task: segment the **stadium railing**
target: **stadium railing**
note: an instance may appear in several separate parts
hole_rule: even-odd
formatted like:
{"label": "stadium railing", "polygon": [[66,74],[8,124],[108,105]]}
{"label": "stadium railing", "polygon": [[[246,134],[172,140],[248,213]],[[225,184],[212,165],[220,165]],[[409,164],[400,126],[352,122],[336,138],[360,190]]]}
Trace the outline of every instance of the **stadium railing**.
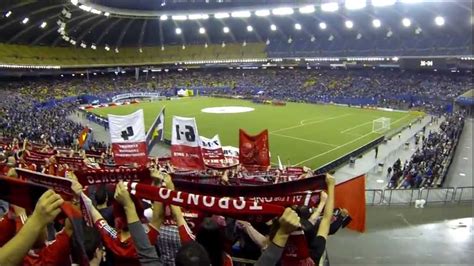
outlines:
{"label": "stadium railing", "polygon": [[463,187],[430,188],[412,189],[365,189],[366,199],[366,205],[373,206],[390,206],[411,205],[415,204],[416,200],[425,200],[425,204],[442,204],[455,203],[470,202],[474,201],[473,194],[474,186],[465,186]]}

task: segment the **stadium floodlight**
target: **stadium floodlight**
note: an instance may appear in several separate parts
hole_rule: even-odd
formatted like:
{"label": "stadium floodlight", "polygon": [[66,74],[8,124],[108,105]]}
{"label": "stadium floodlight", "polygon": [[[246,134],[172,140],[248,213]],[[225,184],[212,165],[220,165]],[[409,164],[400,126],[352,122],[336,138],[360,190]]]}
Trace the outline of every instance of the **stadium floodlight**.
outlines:
{"label": "stadium floodlight", "polygon": [[176,28],[175,31],[176,34],[179,35],[182,33],[182,29],[180,28]]}
{"label": "stadium floodlight", "polygon": [[161,49],[162,52],[163,50],[164,52],[165,48],[162,44]]}
{"label": "stadium floodlight", "polygon": [[336,2],[331,2],[327,3],[321,4],[321,10],[325,12],[334,12],[338,10],[339,8],[339,4]]}
{"label": "stadium floodlight", "polygon": [[72,0],[70,1],[73,5],[77,5],[78,4],[78,0]]}
{"label": "stadium floodlight", "polygon": [[277,26],[274,24],[270,25],[271,32],[272,31],[276,31],[277,30]]}
{"label": "stadium floodlight", "polygon": [[190,14],[189,16],[188,14],[188,18],[189,20],[193,20],[208,19],[209,17],[209,15],[207,14]]}
{"label": "stadium floodlight", "polygon": [[316,38],[313,34],[310,39],[311,42],[313,42],[317,39]]}
{"label": "stadium floodlight", "polygon": [[435,19],[435,24],[438,26],[443,26],[445,23],[445,21],[444,17],[440,16],[437,16]]}
{"label": "stadium floodlight", "polygon": [[168,20],[168,16],[166,15],[161,15],[160,18],[161,21],[165,21]]}
{"label": "stadium floodlight", "polygon": [[111,15],[110,14],[109,12],[105,12],[104,15],[105,16],[107,17]]}
{"label": "stadium floodlight", "polygon": [[199,29],[199,33],[201,34],[205,34],[206,32],[205,28],[204,27],[200,27]]}
{"label": "stadium floodlight", "polygon": [[249,24],[246,28],[248,32],[252,32],[253,31],[253,27],[250,25]]}
{"label": "stadium floodlight", "polygon": [[247,43],[244,39],[244,43],[243,41],[242,45],[244,48],[247,44]]}
{"label": "stadium floodlight", "polygon": [[349,10],[356,10],[361,9],[365,7],[366,7],[366,0],[345,0],[345,8]]}
{"label": "stadium floodlight", "polygon": [[301,30],[302,28],[301,24],[297,23],[294,25],[294,28],[297,30]]}
{"label": "stadium floodlight", "polygon": [[270,15],[270,10],[266,9],[262,9],[264,10],[259,10],[255,11],[255,15],[261,17],[265,17]]}
{"label": "stadium floodlight", "polygon": [[270,40],[268,38],[266,41],[266,42],[267,47],[270,43]]}
{"label": "stadium floodlight", "polygon": [[398,0],[402,3],[406,3],[411,4],[418,3],[422,2],[422,0]]}
{"label": "stadium floodlight", "polygon": [[308,6],[304,6],[299,8],[299,12],[302,14],[307,14],[314,13],[315,11],[315,6],[313,5],[306,5]]}
{"label": "stadium floodlight", "polygon": [[230,31],[230,30],[227,26],[223,28],[223,32],[225,33],[229,33]]}
{"label": "stadium floodlight", "polygon": [[94,14],[100,15],[103,13],[101,11],[93,8],[89,11]]}
{"label": "stadium floodlight", "polygon": [[97,48],[98,47],[94,44],[91,44],[91,49],[96,50]]}
{"label": "stadium floodlight", "polygon": [[12,13],[12,11],[8,11],[5,15],[5,17],[9,17]]}
{"label": "stadium floodlight", "polygon": [[216,13],[215,15],[214,13],[214,18],[219,19],[228,18],[230,17],[229,13]]}
{"label": "stadium floodlight", "polygon": [[251,12],[249,11],[235,11],[237,12],[232,12],[231,15],[232,17],[237,18],[247,18],[251,16]]}
{"label": "stadium floodlight", "polygon": [[184,21],[188,19],[189,18],[185,15],[174,15],[170,18],[172,18],[172,20],[180,21]]}
{"label": "stadium floodlight", "polygon": [[405,27],[410,27],[411,25],[411,20],[407,18],[403,18],[402,21],[402,25]]}
{"label": "stadium floodlight", "polygon": [[24,24],[28,23],[29,19],[30,18],[25,17],[22,21],[22,24]]}
{"label": "stadium floodlight", "polygon": [[324,22],[320,22],[319,25],[320,29],[325,30],[327,28],[327,24]]}
{"label": "stadium floodlight", "polygon": [[281,8],[276,8],[272,10],[272,14],[275,15],[281,16],[286,15],[290,15],[294,13],[294,12],[293,8],[289,7],[279,7]]}
{"label": "stadium floodlight", "polygon": [[346,23],[345,24],[346,28],[351,29],[352,29],[354,25],[352,21],[348,20],[344,22]]}
{"label": "stadium floodlight", "polygon": [[374,19],[372,22],[373,27],[376,28],[377,28],[381,27],[381,21],[378,19]]}
{"label": "stadium floodlight", "polygon": [[119,53],[119,49],[117,48],[115,48],[115,53]]}
{"label": "stadium floodlight", "polygon": [[381,7],[393,5],[396,3],[396,0],[372,0],[372,5],[377,7]]}
{"label": "stadium floodlight", "polygon": [[222,45],[221,45],[223,49],[226,45],[225,42],[222,42]]}
{"label": "stadium floodlight", "polygon": [[40,28],[44,29],[47,25],[47,21],[46,23],[45,21],[41,23]]}
{"label": "stadium floodlight", "polygon": [[208,43],[206,42],[204,46],[206,48],[208,48]]}
{"label": "stadium floodlight", "polygon": [[105,49],[106,51],[110,51],[110,47],[107,45],[105,45]]}
{"label": "stadium floodlight", "polygon": [[183,43],[182,48],[183,51],[184,49],[185,51],[186,47]]}

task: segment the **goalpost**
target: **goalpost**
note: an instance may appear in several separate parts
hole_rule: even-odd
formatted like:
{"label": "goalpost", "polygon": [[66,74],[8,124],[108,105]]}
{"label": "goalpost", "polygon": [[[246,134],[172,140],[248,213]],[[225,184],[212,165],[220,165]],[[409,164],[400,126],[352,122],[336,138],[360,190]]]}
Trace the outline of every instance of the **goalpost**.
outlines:
{"label": "goalpost", "polygon": [[372,132],[378,133],[382,133],[390,129],[390,124],[391,120],[390,118],[383,117],[373,120],[373,127]]}

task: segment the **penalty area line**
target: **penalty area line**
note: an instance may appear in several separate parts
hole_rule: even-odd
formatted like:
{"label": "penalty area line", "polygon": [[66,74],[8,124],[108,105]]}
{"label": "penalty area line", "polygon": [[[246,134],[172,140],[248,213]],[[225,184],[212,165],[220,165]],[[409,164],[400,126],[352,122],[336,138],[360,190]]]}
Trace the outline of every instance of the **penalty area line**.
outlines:
{"label": "penalty area line", "polygon": [[316,120],[318,121],[311,122],[304,124],[301,122],[306,120],[301,120],[299,125],[297,125],[285,128],[278,129],[271,132],[269,133],[274,133],[284,131],[291,129],[302,127],[309,125],[316,124],[322,122],[328,121],[331,120],[348,116],[352,115],[347,113],[346,114],[338,116],[326,118],[321,120]]}
{"label": "penalty area line", "polygon": [[307,142],[311,143],[324,145],[333,147],[337,147],[337,145],[327,143],[323,142],[316,141],[314,140],[310,140],[297,137],[290,136],[276,133],[269,133],[272,135],[279,136],[281,137],[293,139],[305,142]]}

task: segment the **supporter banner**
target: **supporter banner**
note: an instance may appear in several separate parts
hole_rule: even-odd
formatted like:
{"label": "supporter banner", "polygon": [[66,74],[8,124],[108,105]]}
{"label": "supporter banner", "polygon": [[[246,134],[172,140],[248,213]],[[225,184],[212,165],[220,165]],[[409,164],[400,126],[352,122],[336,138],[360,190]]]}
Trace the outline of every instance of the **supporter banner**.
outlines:
{"label": "supporter banner", "polygon": [[336,185],[335,190],[335,206],[339,206],[345,208],[349,213],[352,219],[351,223],[347,227],[350,229],[360,232],[364,232],[366,228],[366,209],[365,186],[365,175],[364,174]]}
{"label": "supporter banner", "polygon": [[199,143],[199,136],[196,123],[195,118],[190,118],[174,116],[173,115],[171,148],[171,164],[176,167],[182,169],[197,169],[204,170],[204,164]]}
{"label": "supporter banner", "polygon": [[112,97],[112,101],[114,102],[125,99],[130,98],[157,98],[161,96],[160,93],[148,92],[136,92],[132,93],[126,93],[117,95]]}
{"label": "supporter banner", "polygon": [[247,201],[239,199],[221,198],[211,196],[187,193],[186,192],[169,190],[163,187],[158,187],[136,183],[126,183],[127,186],[130,192],[137,197],[160,202],[167,204],[188,208],[214,214],[237,218],[242,220],[261,221],[265,221],[276,216],[280,216],[284,211],[284,207],[276,205],[263,203],[256,201]]}
{"label": "supporter banner", "polygon": [[129,115],[121,116],[108,114],[112,150],[114,154],[115,162],[120,165],[135,163],[145,166],[148,160],[147,155],[147,149],[145,136],[145,132],[143,110],[141,109]]}
{"label": "supporter banner", "polygon": [[202,155],[204,161],[206,165],[222,165],[225,160],[224,154],[218,134],[217,136],[216,134],[213,138],[209,139],[202,136],[200,136],[200,143]]}
{"label": "supporter banner", "polygon": [[268,130],[263,131],[257,135],[253,136],[247,134],[244,130],[240,129],[239,132],[239,159],[241,164],[245,167],[268,167],[270,164],[269,148],[268,137]]}
{"label": "supporter banner", "polygon": [[165,111],[164,106],[148,131],[146,137],[148,149],[150,152],[152,148],[158,141],[164,141],[164,129],[165,115]]}
{"label": "supporter banner", "polygon": [[64,196],[68,199],[73,198],[74,194],[71,187],[72,183],[70,179],[49,175],[45,174],[20,168],[15,168],[19,178],[37,184],[45,186],[52,189],[58,193]]}
{"label": "supporter banner", "polygon": [[118,181],[139,182],[149,184],[151,183],[151,179],[150,172],[147,168],[143,167],[141,168],[124,168],[102,169],[90,169],[74,171],[74,175],[75,174],[80,184],[84,186],[94,185],[101,184],[112,184],[120,182]]}
{"label": "supporter banner", "polygon": [[79,157],[70,157],[56,156],[57,163],[60,164],[66,164],[72,167],[79,167],[77,168],[84,166],[84,159]]}
{"label": "supporter banner", "polygon": [[317,206],[320,200],[320,191],[315,191],[311,192],[306,192],[296,193],[288,195],[277,196],[271,197],[253,197],[249,199],[259,202],[268,203],[287,207],[288,206],[297,205],[301,206],[301,205],[313,207],[313,206]]}
{"label": "supporter banner", "polygon": [[224,156],[225,158],[227,163],[231,165],[235,165],[239,164],[239,148],[238,148],[231,146],[224,146],[222,147],[223,149]]}

